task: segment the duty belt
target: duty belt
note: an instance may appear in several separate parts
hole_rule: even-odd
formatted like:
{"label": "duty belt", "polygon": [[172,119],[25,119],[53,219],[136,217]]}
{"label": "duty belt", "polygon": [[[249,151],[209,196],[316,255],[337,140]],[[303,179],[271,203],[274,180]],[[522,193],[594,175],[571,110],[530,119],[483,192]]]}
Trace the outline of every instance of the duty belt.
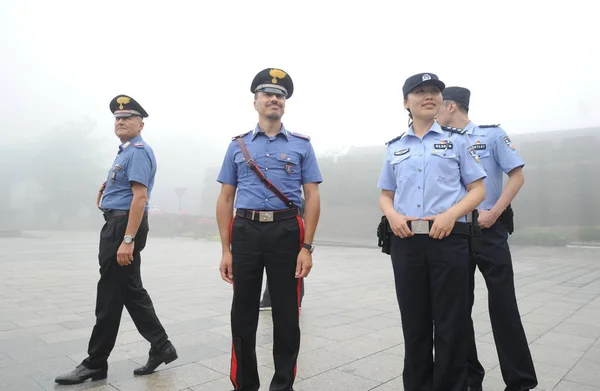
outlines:
{"label": "duty belt", "polygon": [[[408,228],[415,234],[429,234],[434,221],[428,220],[417,220],[415,221],[407,221]],[[454,226],[450,234],[455,234],[471,236],[471,228],[470,223],[462,222],[455,222]]]}
{"label": "duty belt", "polygon": [[236,215],[241,217],[247,219],[260,222],[271,222],[279,220],[292,218],[298,216],[299,212],[298,208],[293,208],[281,210],[265,211],[244,209],[238,208],[236,211]]}

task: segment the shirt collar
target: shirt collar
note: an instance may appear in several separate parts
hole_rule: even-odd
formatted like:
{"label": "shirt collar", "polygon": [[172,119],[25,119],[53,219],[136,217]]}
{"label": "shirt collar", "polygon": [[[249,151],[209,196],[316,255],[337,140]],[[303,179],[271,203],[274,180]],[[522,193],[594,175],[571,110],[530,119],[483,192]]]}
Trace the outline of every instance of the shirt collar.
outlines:
{"label": "shirt collar", "polygon": [[[433,125],[432,126],[429,130],[429,131],[425,133],[425,135],[432,131],[441,134],[443,134],[443,131],[437,121],[434,121]],[[407,134],[410,135],[416,136],[413,129],[413,126],[411,125],[408,130]]]}
{"label": "shirt collar", "polygon": [[476,126],[472,121],[468,121],[470,122],[465,126],[466,134],[472,134],[474,131],[476,127]]}
{"label": "shirt collar", "polygon": [[[264,131],[261,130],[258,123],[252,133],[252,140],[253,140],[260,134],[261,134],[265,135]],[[289,131],[285,129],[284,125],[282,123],[281,127],[280,132],[274,136],[276,137],[280,134],[284,134],[283,135],[287,141],[290,132]]]}
{"label": "shirt collar", "polygon": [[136,136],[126,142],[121,144],[119,147],[119,152],[125,149],[130,146],[130,145],[138,142],[142,142],[143,140],[140,134]]}

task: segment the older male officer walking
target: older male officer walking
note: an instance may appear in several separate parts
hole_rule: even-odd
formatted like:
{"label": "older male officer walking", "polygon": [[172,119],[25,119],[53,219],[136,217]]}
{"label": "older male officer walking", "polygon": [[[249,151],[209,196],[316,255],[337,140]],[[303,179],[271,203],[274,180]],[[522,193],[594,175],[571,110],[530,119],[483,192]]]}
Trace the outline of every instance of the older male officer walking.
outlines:
{"label": "older male officer walking", "polygon": [[138,102],[126,95],[119,95],[110,102],[110,109],[115,117],[115,132],[121,142],[118,153],[108,175],[98,194],[97,205],[103,211],[105,222],[100,235],[99,261],[100,267],[100,279],[97,287],[96,320],[89,343],[87,358],[71,372],[59,376],[54,380],[60,384],[78,384],[88,379],[99,380],[107,377],[108,358],[116,342],[123,306],[127,309],[139,332],[151,345],[147,364],[133,371],[135,375],[145,375],[151,373],[162,363],[168,364],[177,358],[177,354],[156,314],[150,297],[143,286],[141,278],[141,252],[145,247],[149,228],[147,212],[149,199],[153,188],[157,164],[152,148],[142,139],[141,132],[144,127],[143,119],[149,116]]}
{"label": "older male officer walking", "polygon": [[[497,125],[476,125],[469,120],[468,114],[470,99],[470,91],[462,87],[447,87],[443,92],[444,103],[438,115],[438,122],[443,125],[464,128],[471,139],[487,175],[484,181],[486,188],[486,198],[478,208],[481,235],[473,237],[473,252],[470,264],[470,305],[471,311],[474,300],[474,274],[477,266],[481,272],[488,288],[488,304],[493,333],[503,378],[507,386],[506,391],[518,391],[531,390],[537,386],[536,374],[517,305],[514,283],[514,276],[510,251],[507,239],[513,228],[511,203],[524,183],[522,168],[524,164],[506,132]],[[468,363],[468,383],[470,391],[481,391],[485,372],[477,357],[472,318],[470,324],[470,343]],[[503,172],[508,175],[508,181],[503,190]]]}
{"label": "older male officer walking", "polygon": [[[220,269],[222,279],[234,285],[231,315],[232,336],[231,381],[237,391],[258,391],[260,386],[255,348],[263,270],[265,268],[272,299],[274,338],[273,353],[275,372],[269,387],[269,391],[292,391],[296,373],[296,364],[300,346],[299,307],[301,280],[309,274],[312,267],[313,240],[320,213],[320,201],[318,186],[322,179],[309,137],[287,130],[281,122],[287,99],[291,98],[294,87],[290,75],[280,69],[267,68],[257,74],[251,84],[251,91],[254,95],[254,108],[258,113],[258,124],[253,130],[233,138],[228,148],[217,180],[223,185],[217,203],[217,215],[223,254]],[[299,215],[302,189],[305,197],[304,221]],[[233,217],[234,198],[236,210]]]}

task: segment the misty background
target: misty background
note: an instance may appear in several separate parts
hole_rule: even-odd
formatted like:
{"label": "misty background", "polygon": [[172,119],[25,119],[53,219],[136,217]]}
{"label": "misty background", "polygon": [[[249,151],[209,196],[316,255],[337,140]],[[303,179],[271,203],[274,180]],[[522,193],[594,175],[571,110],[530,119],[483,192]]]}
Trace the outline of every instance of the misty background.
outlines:
{"label": "misty background", "polygon": [[176,236],[216,239],[215,204],[220,185],[215,180],[231,137],[254,128],[257,118],[249,86],[255,74],[266,67],[278,67],[289,73],[295,84],[294,96],[286,102],[285,128],[311,136],[325,182],[321,185],[322,213],[316,240],[348,243],[367,242],[376,245],[375,230],[380,218],[377,183],[386,141],[406,131],[407,115],[402,106],[402,85],[407,77],[418,72],[435,72],[448,86],[459,85],[471,89],[470,118],[477,124],[499,123],[507,131],[524,160],[525,184],[514,203],[516,230],[510,241],[526,244],[561,245],[600,242],[598,202],[600,159],[600,115],[597,92],[600,87],[600,42],[587,1],[554,3],[538,1],[491,3],[478,1],[430,2],[368,1],[328,2],[319,1],[285,2],[252,1],[189,2],[105,1],[99,4],[76,1],[34,1],[0,0],[0,230],[11,232],[38,230],[99,230],[103,220],[95,205],[96,191],[105,179],[119,146],[108,105],[113,96],[124,93],[135,98],[149,113],[142,135],[157,154],[158,170],[151,200],[151,235]]}

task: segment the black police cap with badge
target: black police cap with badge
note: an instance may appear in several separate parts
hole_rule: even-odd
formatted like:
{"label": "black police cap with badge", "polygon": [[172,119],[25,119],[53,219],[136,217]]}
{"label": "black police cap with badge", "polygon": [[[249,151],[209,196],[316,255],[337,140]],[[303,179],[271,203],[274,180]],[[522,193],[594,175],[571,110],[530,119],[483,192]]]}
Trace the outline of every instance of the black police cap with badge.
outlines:
{"label": "black police cap with badge", "polygon": [[292,96],[294,88],[292,78],[284,71],[277,68],[266,68],[258,73],[253,80],[250,89],[252,93],[262,92],[276,94],[285,96],[287,100]]}
{"label": "black police cap with badge", "polygon": [[148,114],[138,102],[134,99],[126,95],[119,95],[112,99],[109,106],[112,113],[114,114],[115,118],[124,118],[128,117],[137,116],[144,118],[148,117]]}
{"label": "black police cap with badge", "polygon": [[462,104],[468,108],[470,101],[470,91],[466,88],[454,86],[447,87],[442,91],[442,96],[444,100],[451,100],[456,102]]}
{"label": "black police cap with badge", "polygon": [[423,85],[433,85],[437,87],[442,91],[445,89],[445,84],[440,80],[439,80],[438,76],[432,73],[419,73],[408,78],[405,82],[403,88],[403,94],[405,99],[409,93],[416,88]]}

